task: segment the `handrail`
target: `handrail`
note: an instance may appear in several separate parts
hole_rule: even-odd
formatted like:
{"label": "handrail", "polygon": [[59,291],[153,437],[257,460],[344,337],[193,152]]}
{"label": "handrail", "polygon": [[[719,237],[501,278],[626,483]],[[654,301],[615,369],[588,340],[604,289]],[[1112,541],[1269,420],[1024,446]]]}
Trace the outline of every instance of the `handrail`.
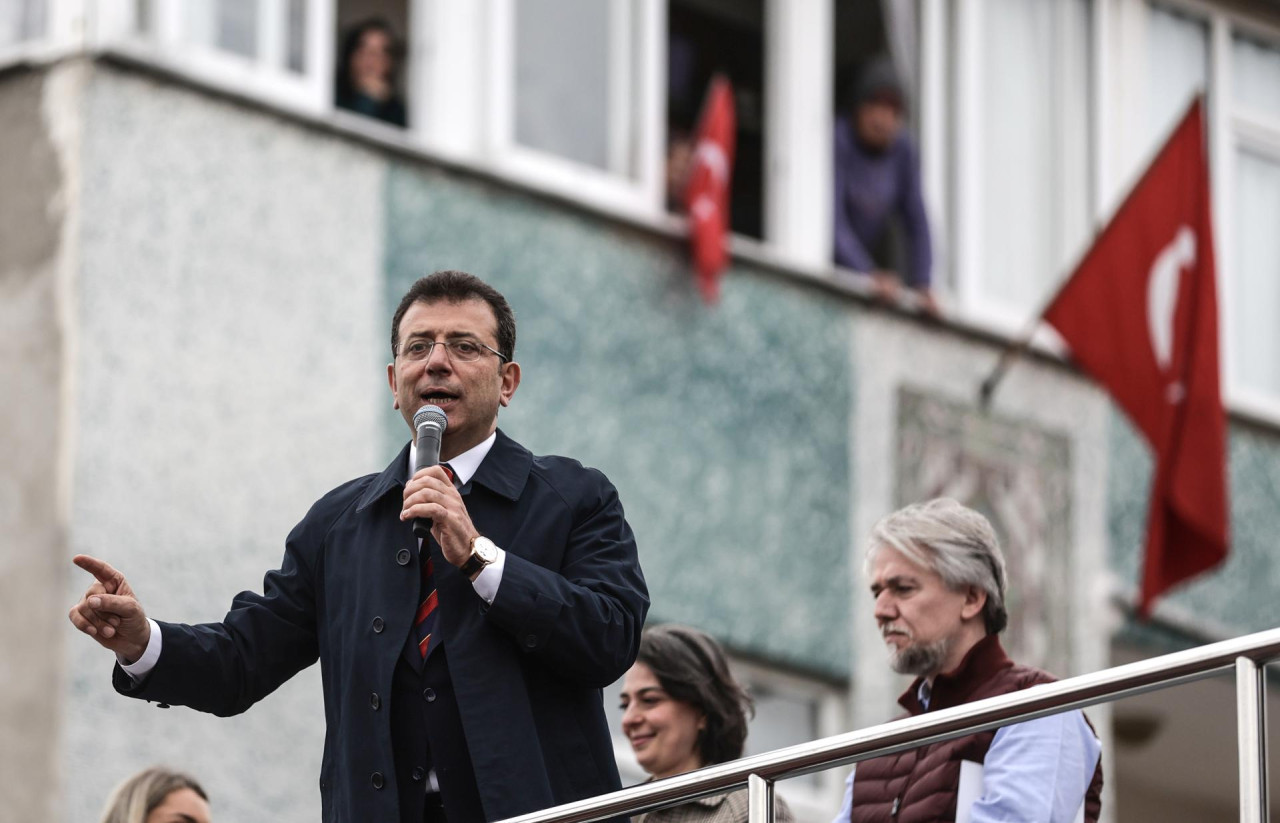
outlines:
{"label": "handrail", "polygon": [[[1265,693],[1265,663],[1280,657],[1280,629],[1273,629],[1200,647],[1140,661],[946,709],[767,752],[599,796],[508,819],[503,823],[586,823],[620,815],[639,813],[741,788],[751,783],[758,788],[752,795],[765,796],[759,785],[889,754],[998,727],[1199,680],[1233,667],[1237,669],[1238,718],[1241,729],[1241,821],[1266,820]],[[771,804],[758,811],[753,805],[751,820],[773,820]]]}

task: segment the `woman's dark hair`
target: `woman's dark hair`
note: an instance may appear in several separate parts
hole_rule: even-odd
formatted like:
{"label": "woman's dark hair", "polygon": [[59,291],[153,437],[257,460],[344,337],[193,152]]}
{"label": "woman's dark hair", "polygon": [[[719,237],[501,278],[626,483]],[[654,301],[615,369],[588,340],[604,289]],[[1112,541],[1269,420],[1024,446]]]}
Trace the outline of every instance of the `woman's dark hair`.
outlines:
{"label": "woman's dark hair", "polygon": [[399,59],[399,43],[391,26],[385,19],[375,17],[366,19],[352,26],[344,36],[339,59],[336,65],[336,75],[335,80],[338,100],[346,99],[356,94],[350,75],[350,64],[352,57],[358,49],[365,34],[375,30],[386,34],[393,45],[392,56],[395,65]]}
{"label": "woman's dark hair", "polygon": [[676,625],[661,625],[644,629],[637,661],[649,667],[665,692],[673,698],[689,704],[705,716],[705,728],[699,735],[698,746],[704,766],[741,758],[747,733],[748,718],[754,715],[754,702],[732,675],[723,649],[713,638],[695,629]]}

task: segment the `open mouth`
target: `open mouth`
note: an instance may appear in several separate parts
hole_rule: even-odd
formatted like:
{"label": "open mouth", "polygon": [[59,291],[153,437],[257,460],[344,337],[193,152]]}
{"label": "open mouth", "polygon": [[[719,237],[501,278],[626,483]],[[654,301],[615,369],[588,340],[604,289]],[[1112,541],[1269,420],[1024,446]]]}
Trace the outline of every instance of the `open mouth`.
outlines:
{"label": "open mouth", "polygon": [[446,409],[451,405],[457,402],[459,398],[457,394],[435,389],[424,392],[420,395],[422,400],[427,403],[439,406]]}

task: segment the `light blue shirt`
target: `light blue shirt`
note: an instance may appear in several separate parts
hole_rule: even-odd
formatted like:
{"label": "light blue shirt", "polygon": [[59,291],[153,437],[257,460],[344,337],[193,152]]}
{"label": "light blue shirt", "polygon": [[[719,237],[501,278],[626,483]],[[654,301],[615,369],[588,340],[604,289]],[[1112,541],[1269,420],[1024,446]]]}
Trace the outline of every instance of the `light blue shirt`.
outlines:
{"label": "light blue shirt", "polygon": [[[996,823],[1015,820],[1021,823],[1072,823],[1080,809],[1100,758],[1101,745],[1080,710],[1073,710],[1005,727],[997,731],[985,758],[981,793],[972,808],[970,823]],[[831,823],[848,823],[851,819],[855,768],[847,778],[841,810]],[[922,704],[928,705],[927,684],[922,684],[919,696]]]}

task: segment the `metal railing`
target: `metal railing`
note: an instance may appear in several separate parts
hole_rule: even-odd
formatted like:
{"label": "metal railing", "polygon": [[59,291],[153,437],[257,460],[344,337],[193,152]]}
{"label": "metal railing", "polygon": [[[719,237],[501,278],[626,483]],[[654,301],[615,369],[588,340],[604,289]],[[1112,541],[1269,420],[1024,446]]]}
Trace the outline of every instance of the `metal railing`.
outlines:
{"label": "metal railing", "polygon": [[774,782],[978,732],[1207,678],[1233,667],[1236,673],[1241,823],[1265,823],[1268,818],[1265,689],[1265,663],[1280,657],[1280,629],[1274,629],[1043,685],[1012,693],[764,753],[514,818],[503,823],[585,823],[620,815],[634,814],[747,787],[750,804],[750,823],[774,823]]}

